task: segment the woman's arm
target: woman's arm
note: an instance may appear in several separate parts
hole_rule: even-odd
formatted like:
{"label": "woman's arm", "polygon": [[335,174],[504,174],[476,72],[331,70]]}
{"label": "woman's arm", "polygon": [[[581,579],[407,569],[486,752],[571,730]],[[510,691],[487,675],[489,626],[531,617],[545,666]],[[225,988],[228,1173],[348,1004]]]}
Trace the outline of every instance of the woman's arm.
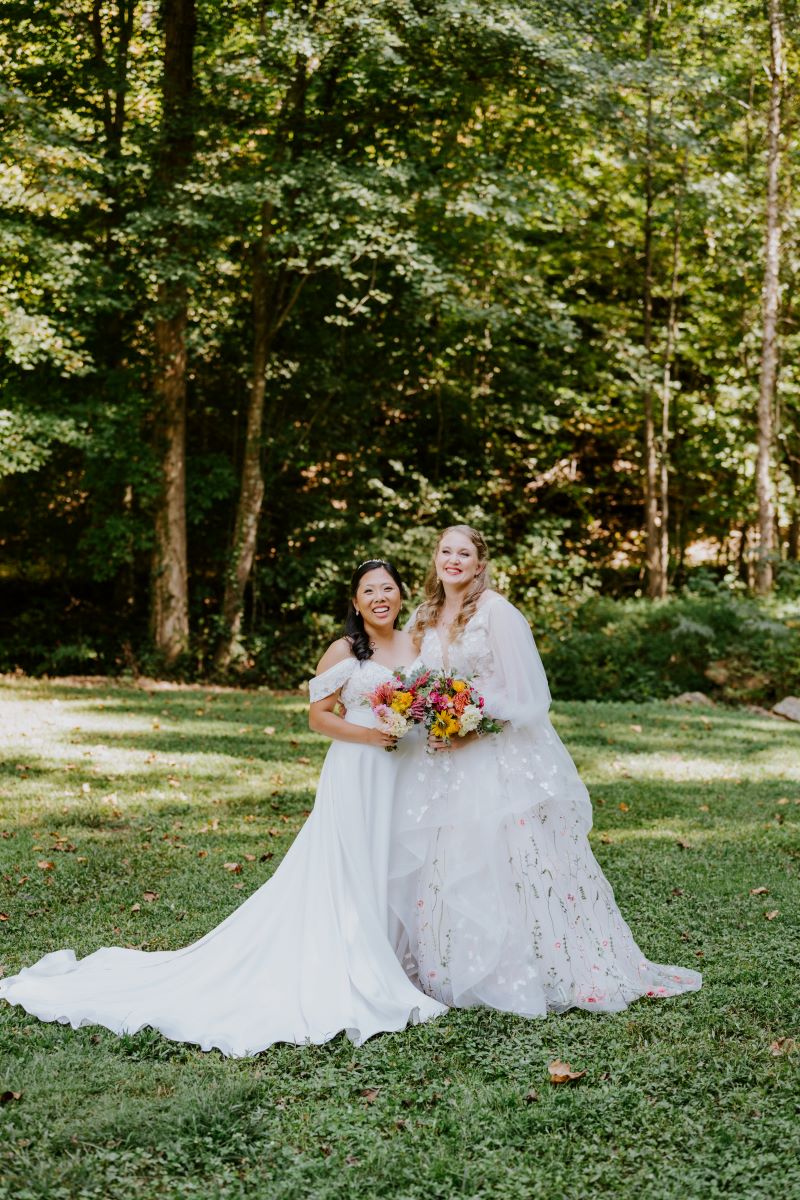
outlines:
{"label": "woman's arm", "polygon": [[493,602],[489,615],[489,640],[492,653],[492,668],[490,674],[476,682],[484,697],[486,715],[509,723],[515,728],[532,730],[544,720],[549,710],[551,699],[546,675],[529,625],[524,615],[503,597]]}
{"label": "woman's arm", "polygon": [[[340,690],[347,677],[347,667],[352,665],[350,644],[344,637],[330,646],[318,664],[315,679],[310,682],[313,695],[315,680],[319,679],[321,686],[333,689],[311,702],[309,708],[309,728],[335,740],[386,747],[395,745],[396,739],[390,737],[377,728],[368,728],[348,722],[335,712],[339,699]],[[344,672],[335,669],[344,666]],[[322,677],[327,675],[329,679],[325,681]]]}
{"label": "woman's arm", "polygon": [[395,746],[397,740],[377,728],[368,728],[346,721],[334,711],[338,702],[338,692],[312,703],[309,708],[309,726],[312,730],[336,740],[385,747]]}

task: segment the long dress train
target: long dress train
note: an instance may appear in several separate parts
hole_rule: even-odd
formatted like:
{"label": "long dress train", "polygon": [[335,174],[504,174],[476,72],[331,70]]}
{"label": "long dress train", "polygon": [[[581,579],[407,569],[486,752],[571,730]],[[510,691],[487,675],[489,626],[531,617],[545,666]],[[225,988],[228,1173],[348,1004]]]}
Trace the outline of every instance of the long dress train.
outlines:
{"label": "long dress train", "polygon": [[640,950],[618,908],[610,886],[591,851],[587,836],[592,820],[588,793],[548,717],[550,695],[544,670],[525,617],[500,595],[487,591],[464,631],[449,647],[448,661],[436,630],[425,631],[420,660],[430,668],[473,678],[485,699],[485,712],[509,723],[502,733],[479,738],[455,751],[429,754],[420,746],[401,763],[390,866],[390,900],[395,946],[411,978],[432,997],[457,1008],[482,1005],[533,1017],[570,1008],[614,1012],[641,996],[664,997],[698,989],[702,978],[696,971],[650,962]]}
{"label": "long dress train", "polygon": [[[99,1024],[121,1035],[150,1025],[172,1040],[198,1044],[204,1051],[214,1047],[235,1058],[254,1054],[277,1042],[322,1044],[343,1030],[356,1045],[380,1031],[395,1031],[446,1012],[445,1006],[416,989],[398,962],[387,935],[387,878],[392,802],[401,752],[389,754],[379,747],[333,741],[325,759],[312,812],[272,878],[219,925],[196,943],[175,951],[150,952],[121,948],[102,948],[79,961],[69,948],[55,951],[13,977],[0,980],[0,996],[43,1020],[79,1026]],[[349,722],[374,725],[374,715],[362,702],[366,694],[392,673],[380,663],[349,658],[310,682],[312,701],[341,690]]]}

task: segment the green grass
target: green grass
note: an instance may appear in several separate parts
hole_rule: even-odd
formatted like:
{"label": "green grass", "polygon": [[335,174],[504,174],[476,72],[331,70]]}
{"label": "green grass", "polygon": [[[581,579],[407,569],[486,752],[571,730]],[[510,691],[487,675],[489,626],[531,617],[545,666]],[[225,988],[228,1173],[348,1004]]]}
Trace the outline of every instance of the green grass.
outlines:
{"label": "green grass", "polygon": [[[593,845],[642,948],[655,960],[702,967],[706,980],[701,993],[666,1001],[641,1001],[620,1015],[577,1012],[534,1022],[488,1011],[463,1011],[355,1049],[342,1037],[324,1047],[276,1047],[252,1060],[235,1061],[167,1041],[150,1031],[118,1039],[103,1029],[47,1025],[0,1004],[0,1089],[23,1093],[0,1108],[0,1196],[9,1198],[292,1197],[531,1197],[547,1200],[800,1197],[798,1051],[775,1056],[769,1048],[778,1038],[800,1038],[800,838],[800,729],[743,711],[679,709],[667,704],[573,704],[557,706],[556,723],[594,795]],[[63,945],[82,955],[109,943],[156,949],[181,946],[208,930],[270,876],[310,807],[325,744],[307,730],[303,697],[249,692],[9,682],[0,691],[3,752],[0,809],[0,958],[6,974]],[[587,1073],[575,1086],[549,1085],[546,1064],[558,1055]],[[244,864],[239,876],[223,869],[230,860]]]}

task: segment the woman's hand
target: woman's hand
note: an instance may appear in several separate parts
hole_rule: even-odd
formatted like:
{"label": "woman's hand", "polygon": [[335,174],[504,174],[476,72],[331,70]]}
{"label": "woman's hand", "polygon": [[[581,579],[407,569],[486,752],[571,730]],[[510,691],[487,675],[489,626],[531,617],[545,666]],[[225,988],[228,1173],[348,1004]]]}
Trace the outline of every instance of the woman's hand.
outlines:
{"label": "woman's hand", "polygon": [[372,745],[386,749],[394,749],[397,744],[397,738],[376,727],[363,730],[364,735],[362,739],[363,743],[368,745]]}
{"label": "woman's hand", "polygon": [[429,733],[428,740],[428,749],[438,752],[444,751],[447,752],[461,749],[466,744],[473,742],[479,736],[476,732],[472,732],[460,737],[457,736],[449,740],[435,737]]}

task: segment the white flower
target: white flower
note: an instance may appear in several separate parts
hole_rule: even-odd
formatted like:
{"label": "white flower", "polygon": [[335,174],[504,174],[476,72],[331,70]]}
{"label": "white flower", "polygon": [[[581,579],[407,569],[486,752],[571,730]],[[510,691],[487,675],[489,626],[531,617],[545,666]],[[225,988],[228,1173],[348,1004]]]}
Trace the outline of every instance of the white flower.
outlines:
{"label": "white flower", "polygon": [[479,727],[483,715],[481,709],[476,705],[470,704],[465,707],[460,719],[460,723],[459,736],[463,736],[475,730]]}

